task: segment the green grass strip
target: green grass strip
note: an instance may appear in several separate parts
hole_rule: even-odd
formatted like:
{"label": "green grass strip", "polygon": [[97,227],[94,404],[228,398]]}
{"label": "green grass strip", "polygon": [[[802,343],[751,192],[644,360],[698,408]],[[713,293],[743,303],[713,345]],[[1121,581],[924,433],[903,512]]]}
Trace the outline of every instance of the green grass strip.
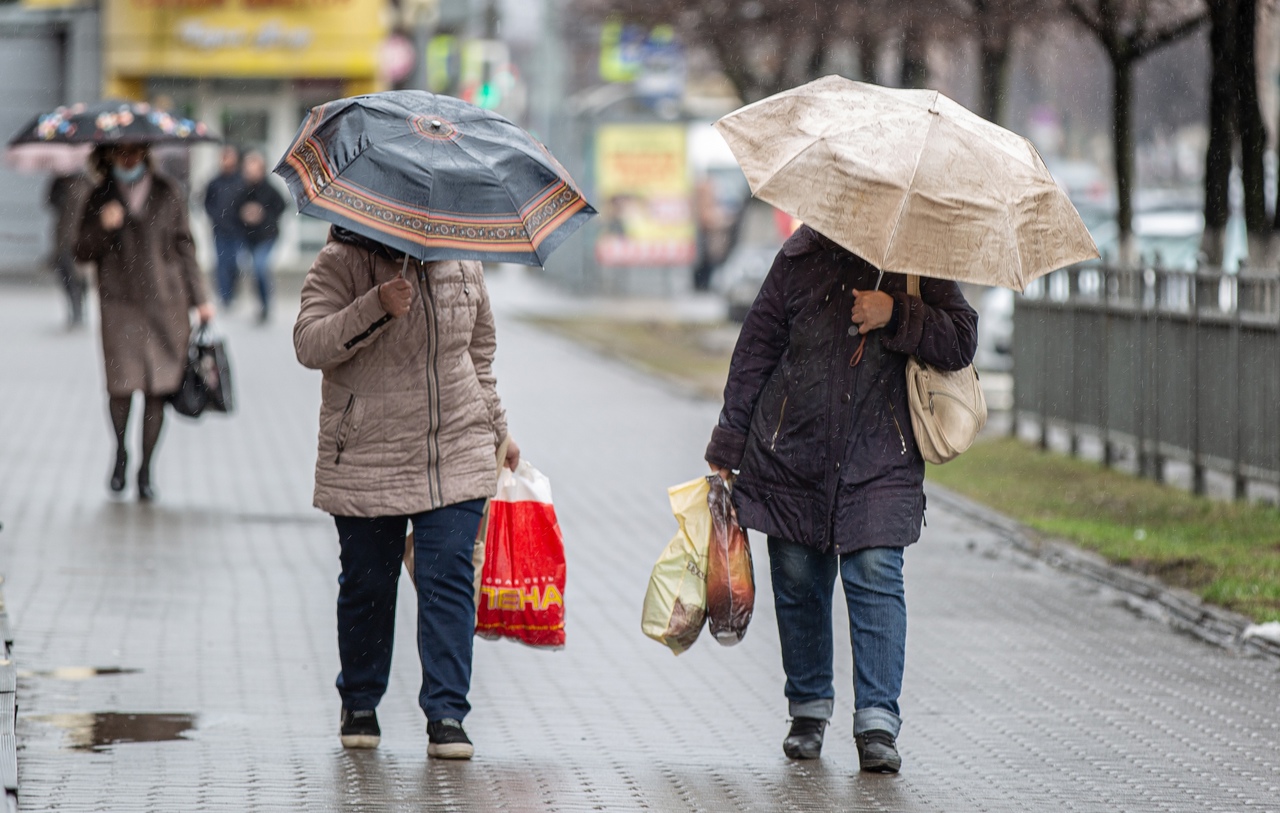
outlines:
{"label": "green grass strip", "polygon": [[1047,453],[1010,438],[980,442],[959,458],[943,466],[929,466],[928,478],[1048,535],[1062,538],[1100,554],[1113,563],[1126,565],[1198,594],[1205,600],[1253,618],[1257,622],[1280,620],[1280,510],[1264,505],[1212,500],[1055,453]]}

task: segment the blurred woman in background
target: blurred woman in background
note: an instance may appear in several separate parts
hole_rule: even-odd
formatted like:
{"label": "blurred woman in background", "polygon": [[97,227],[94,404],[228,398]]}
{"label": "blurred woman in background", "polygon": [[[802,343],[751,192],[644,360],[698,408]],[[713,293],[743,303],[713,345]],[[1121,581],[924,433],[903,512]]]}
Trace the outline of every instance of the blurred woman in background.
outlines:
{"label": "blurred woman in background", "polygon": [[155,499],[150,467],[161,432],[166,398],[180,388],[186,363],[191,329],[190,314],[194,308],[203,324],[214,315],[195,255],[184,193],[175,181],[153,170],[147,144],[116,144],[97,147],[90,160],[101,179],[86,202],[76,249],[77,260],[95,263],[101,315],[101,335],[110,413],[117,446],[109,487],[115,494],[125,490],[128,459],[125,439],[134,391],[144,396],[141,457],[135,478],[140,501]]}

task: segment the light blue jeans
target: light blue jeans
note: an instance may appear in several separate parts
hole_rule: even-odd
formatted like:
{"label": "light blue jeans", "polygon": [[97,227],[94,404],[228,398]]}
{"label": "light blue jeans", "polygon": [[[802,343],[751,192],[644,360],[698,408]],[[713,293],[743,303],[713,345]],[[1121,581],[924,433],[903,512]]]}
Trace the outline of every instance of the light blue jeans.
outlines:
{"label": "light blue jeans", "polygon": [[833,637],[832,613],[834,584],[838,572],[842,580],[849,615],[855,670],[855,734],[884,729],[897,738],[901,725],[898,702],[905,664],[906,610],[903,578],[903,548],[868,548],[840,557],[771,536],[768,543],[775,606],[786,679],[785,690],[791,717],[831,719],[834,704]]}

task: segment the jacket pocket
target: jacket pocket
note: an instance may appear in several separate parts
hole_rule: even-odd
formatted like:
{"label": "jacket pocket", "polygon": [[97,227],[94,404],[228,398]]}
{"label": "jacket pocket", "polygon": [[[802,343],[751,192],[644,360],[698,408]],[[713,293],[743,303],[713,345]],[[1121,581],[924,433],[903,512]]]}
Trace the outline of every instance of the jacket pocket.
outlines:
{"label": "jacket pocket", "polygon": [[347,403],[344,408],[335,431],[335,444],[336,450],[335,465],[340,463],[344,451],[352,437],[352,431],[356,423],[356,396],[353,392],[348,398]]}

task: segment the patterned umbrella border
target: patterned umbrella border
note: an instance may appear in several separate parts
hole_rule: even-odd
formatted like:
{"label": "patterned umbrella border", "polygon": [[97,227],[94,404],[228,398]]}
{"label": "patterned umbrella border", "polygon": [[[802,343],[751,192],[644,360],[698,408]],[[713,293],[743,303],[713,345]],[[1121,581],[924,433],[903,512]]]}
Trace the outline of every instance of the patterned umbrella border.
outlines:
{"label": "patterned umbrella border", "polygon": [[[313,135],[324,118],[326,104],[315,109],[283,161],[295,174],[302,192],[299,209],[303,213],[314,207],[393,235],[428,249],[443,248],[484,252],[537,255],[541,244],[562,225],[584,210],[594,211],[579,192],[562,179],[543,188],[520,208],[515,219],[481,221],[456,213],[427,211],[403,201],[379,195],[342,178],[329,161],[321,143]],[[463,136],[455,130],[447,135],[430,137],[456,141]],[[411,117],[409,125],[419,131]]]}

